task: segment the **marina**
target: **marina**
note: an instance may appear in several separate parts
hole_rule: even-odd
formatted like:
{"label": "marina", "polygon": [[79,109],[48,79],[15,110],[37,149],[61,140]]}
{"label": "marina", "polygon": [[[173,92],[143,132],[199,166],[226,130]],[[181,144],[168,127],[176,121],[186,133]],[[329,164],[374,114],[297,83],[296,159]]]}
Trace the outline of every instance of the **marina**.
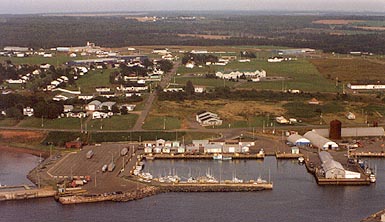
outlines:
{"label": "marina", "polygon": [[[12,201],[5,204],[0,203],[4,212],[2,216],[4,220],[10,221],[14,220],[19,221],[26,217],[31,221],[53,220],[60,221],[67,221],[60,218],[75,218],[79,220],[86,220],[90,215],[97,215],[94,221],[117,220],[121,219],[119,212],[123,210],[133,219],[149,220],[167,209],[178,209],[174,212],[173,220],[220,220],[228,221],[236,219],[234,213],[226,211],[229,207],[235,211],[247,212],[241,216],[243,220],[253,220],[257,217],[262,221],[294,220],[299,219],[317,221],[340,221],[344,222],[359,221],[365,216],[381,210],[383,201],[379,194],[384,189],[385,175],[381,170],[377,174],[377,186],[364,186],[355,188],[343,186],[327,186],[320,189],[312,175],[306,172],[304,165],[299,165],[297,160],[278,160],[273,157],[267,157],[263,160],[240,160],[224,161],[202,160],[168,160],[146,161],[144,171],[156,174],[169,169],[178,168],[177,174],[181,176],[195,175],[199,173],[200,168],[203,175],[209,167],[211,168],[215,177],[219,177],[220,168],[226,179],[231,179],[236,168],[236,177],[240,179],[263,178],[267,178],[270,170],[275,189],[270,192],[247,193],[241,192],[230,193],[214,192],[197,193],[185,192],[167,192],[162,194],[154,191],[148,191],[146,198],[136,201],[116,205],[110,201],[122,201],[132,200],[139,196],[132,193],[124,198],[115,195],[115,199],[110,196],[102,198],[112,198],[109,201],[91,205],[79,205],[72,209],[64,208],[50,198],[21,201]],[[382,159],[367,160],[372,165],[376,165],[378,169],[385,167],[385,163]],[[301,212],[284,210],[289,202],[284,200],[290,200],[290,205],[294,208],[302,208]],[[95,199],[85,196],[72,197],[72,200],[83,199],[93,200]],[[37,214],[38,209],[48,209],[47,215]],[[23,216],[15,212],[21,210],[27,213]],[[164,221],[169,220],[165,217],[160,215],[159,220]],[[361,201],[361,195],[366,195],[365,202]],[[330,207],[324,208],[319,206],[328,203]],[[341,201],[345,203],[350,203],[349,206],[340,205]],[[11,184],[10,181],[4,180],[2,184]],[[151,211],[145,210],[152,206],[156,206]],[[108,212],[100,214],[107,206]],[[188,212],[180,210],[188,207]],[[211,208],[212,204],[216,205],[215,209]],[[272,214],[278,211],[282,214]],[[334,201],[336,197],[340,201]],[[35,207],[38,202],[39,208]],[[5,170],[4,166],[0,171]]]}

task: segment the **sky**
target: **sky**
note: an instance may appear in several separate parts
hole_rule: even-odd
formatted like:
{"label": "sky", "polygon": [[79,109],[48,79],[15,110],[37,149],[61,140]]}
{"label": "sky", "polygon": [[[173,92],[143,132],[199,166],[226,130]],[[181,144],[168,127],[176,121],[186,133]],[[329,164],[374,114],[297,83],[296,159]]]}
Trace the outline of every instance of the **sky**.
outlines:
{"label": "sky", "polygon": [[111,12],[134,11],[151,11],[174,10],[239,10],[276,11],[331,11],[363,12],[372,11],[381,12],[385,12],[385,0],[0,0],[0,14],[17,14],[40,13],[97,12]]}

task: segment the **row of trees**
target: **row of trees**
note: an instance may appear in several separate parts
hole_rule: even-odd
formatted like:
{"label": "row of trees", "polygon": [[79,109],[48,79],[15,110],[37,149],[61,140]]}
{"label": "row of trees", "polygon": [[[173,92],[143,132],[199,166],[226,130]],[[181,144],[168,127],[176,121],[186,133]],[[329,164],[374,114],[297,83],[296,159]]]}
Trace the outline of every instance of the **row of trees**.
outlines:
{"label": "row of trees", "polygon": [[[347,16],[333,17],[311,16],[285,16],[281,15],[269,16],[256,15],[240,16],[216,15],[218,16],[208,16],[205,21],[184,22],[176,21],[160,21],[152,23],[143,23],[118,17],[113,18],[65,17],[15,16],[7,18],[7,22],[0,23],[0,30],[7,35],[0,35],[0,48],[9,45],[14,45],[38,48],[48,48],[63,45],[84,45],[86,41],[92,41],[104,46],[116,47],[130,45],[159,45],[159,43],[166,45],[272,45],[295,47],[310,47],[327,51],[343,52],[356,51],[367,51],[381,54],[385,54],[385,47],[383,43],[385,39],[385,33],[378,31],[364,31],[349,25],[335,27],[339,32],[348,34],[336,35],[331,35],[326,31],[334,32],[328,25],[314,24],[313,21],[321,19],[375,20],[382,21],[385,17],[369,17]],[[186,33],[227,35],[231,38],[221,39],[205,39],[192,36],[178,36]],[[72,33],[83,33],[76,36]]]}

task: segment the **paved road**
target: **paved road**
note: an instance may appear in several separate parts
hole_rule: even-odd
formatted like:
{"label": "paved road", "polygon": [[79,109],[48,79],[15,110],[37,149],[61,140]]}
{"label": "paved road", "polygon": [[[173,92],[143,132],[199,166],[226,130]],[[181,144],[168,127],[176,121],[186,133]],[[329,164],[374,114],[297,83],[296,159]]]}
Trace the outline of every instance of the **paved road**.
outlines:
{"label": "paved road", "polygon": [[[133,128],[134,131],[137,131],[142,130],[142,125],[143,127],[144,122],[148,115],[155,100],[157,95],[157,91],[155,90],[153,90],[153,91],[149,93],[149,96],[146,101],[145,104],[144,108],[136,122]],[[162,88],[163,88],[167,87],[170,82],[173,75],[175,75],[178,68],[180,64],[181,63],[177,62],[175,63],[174,64],[173,69],[169,72],[165,74],[159,84]]]}

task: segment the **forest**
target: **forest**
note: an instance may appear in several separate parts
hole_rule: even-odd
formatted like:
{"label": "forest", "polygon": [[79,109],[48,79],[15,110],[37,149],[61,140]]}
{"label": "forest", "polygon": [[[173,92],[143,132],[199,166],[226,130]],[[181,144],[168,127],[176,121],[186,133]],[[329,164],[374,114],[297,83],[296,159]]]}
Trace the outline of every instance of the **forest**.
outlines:
{"label": "forest", "polygon": [[[385,32],[380,30],[362,30],[354,24],[347,24],[333,25],[314,23],[314,21],[327,19],[367,21],[376,21],[382,25],[385,17],[371,16],[361,16],[346,15],[342,16],[300,15],[257,15],[247,14],[243,15],[231,14],[216,14],[214,15],[206,15],[204,18],[190,21],[172,20],[161,20],[154,22],[142,22],[122,16],[98,17],[76,16],[6,15],[0,16],[0,47],[9,46],[20,46],[31,47],[35,49],[62,46],[81,46],[90,41],[105,47],[116,47],[142,45],[197,45],[201,46],[222,45],[271,45],[293,47],[308,47],[331,52],[346,53],[352,51],[362,51],[380,54],[385,53]],[[199,35],[225,36],[219,39],[199,37]]]}

